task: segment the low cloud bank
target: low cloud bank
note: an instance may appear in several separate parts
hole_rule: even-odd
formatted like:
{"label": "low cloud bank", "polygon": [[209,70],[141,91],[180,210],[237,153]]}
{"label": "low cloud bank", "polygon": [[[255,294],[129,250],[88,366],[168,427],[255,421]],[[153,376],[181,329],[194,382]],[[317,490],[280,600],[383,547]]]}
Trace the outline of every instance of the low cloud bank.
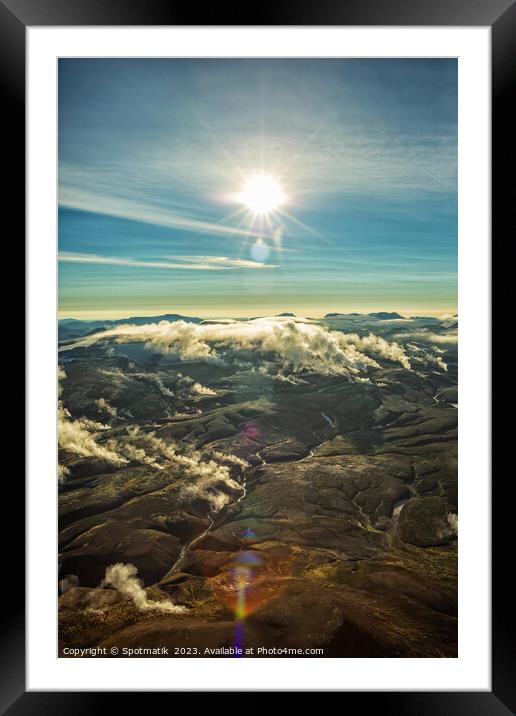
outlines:
{"label": "low cloud bank", "polygon": [[395,339],[400,341],[411,340],[419,340],[428,343],[447,345],[453,345],[458,343],[458,331],[449,331],[445,333],[437,333],[433,331],[425,330],[420,330],[418,331],[405,331],[394,336]]}
{"label": "low cloud bank", "polygon": [[[199,360],[225,366],[257,354],[262,357],[273,357],[281,371],[291,373],[310,372],[326,375],[344,375],[350,378],[366,373],[368,369],[379,367],[378,359],[382,358],[399,363],[406,369],[410,369],[410,360],[403,347],[395,342],[390,342],[371,333],[367,336],[331,330],[324,326],[291,318],[285,319],[276,317],[220,323],[193,324],[180,321],[143,325],[121,325],[87,338],[88,344],[111,338],[118,343],[143,342],[147,348],[159,353],[176,355],[182,360]],[[86,345],[84,339],[74,345]]]}
{"label": "low cloud bank", "polygon": [[186,607],[174,604],[169,600],[156,601],[149,599],[141,581],[137,576],[137,567],[130,563],[117,563],[107,567],[105,573],[101,586],[111,586],[125,596],[131,598],[137,608],[142,611],[157,610],[170,613],[184,613],[188,611]]}

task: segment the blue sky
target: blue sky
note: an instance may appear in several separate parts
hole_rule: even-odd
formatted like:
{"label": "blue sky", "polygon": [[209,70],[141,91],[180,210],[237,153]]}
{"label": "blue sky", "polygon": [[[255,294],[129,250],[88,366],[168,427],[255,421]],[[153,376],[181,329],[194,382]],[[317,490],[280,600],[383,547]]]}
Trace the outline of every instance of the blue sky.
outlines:
{"label": "blue sky", "polygon": [[[92,318],[171,312],[212,317],[272,314],[287,311],[316,317],[332,311],[396,310],[405,314],[455,312],[457,284],[457,69],[456,60],[63,60],[59,61],[59,315]],[[247,180],[259,172],[276,178],[286,197],[284,205],[262,218],[250,216],[238,197]]]}

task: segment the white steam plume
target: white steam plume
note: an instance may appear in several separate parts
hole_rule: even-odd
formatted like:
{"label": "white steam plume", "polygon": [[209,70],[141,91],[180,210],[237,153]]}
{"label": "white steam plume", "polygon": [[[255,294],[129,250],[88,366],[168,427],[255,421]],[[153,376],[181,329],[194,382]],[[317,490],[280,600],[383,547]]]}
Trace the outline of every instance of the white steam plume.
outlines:
{"label": "white steam plume", "polygon": [[167,397],[174,397],[174,392],[167,387],[159,375],[151,373],[133,373],[131,377],[135,378],[152,383],[157,387],[161,394]]}
{"label": "white steam plume", "polygon": [[69,469],[65,466],[58,464],[58,481],[60,484],[64,483],[71,473]]}
{"label": "white steam plume", "polygon": [[174,395],[173,391],[166,387],[161,378],[157,375],[152,377],[154,378],[153,379],[160,391],[163,395],[169,397],[173,397]]}
{"label": "white steam plume", "polygon": [[[60,400],[58,406],[58,436],[59,446],[63,449],[85,457],[98,457],[116,466],[121,466],[134,462],[161,470],[168,466],[175,465],[180,467],[184,476],[195,479],[195,483],[184,488],[183,498],[190,499],[196,495],[209,499],[213,510],[217,511],[230,500],[223,487],[238,491],[241,487],[231,477],[228,465],[219,464],[213,459],[206,459],[197,451],[191,451],[187,455],[178,451],[178,445],[159,438],[154,432],[142,434],[138,426],[130,426],[127,430],[128,439],[108,439],[103,444],[96,443],[95,434],[109,427],[87,418],[73,419]],[[217,453],[217,458],[241,467],[247,467],[246,463],[235,456]],[[58,466],[58,478],[61,483],[70,475],[69,468]],[[95,402],[101,408],[112,407],[101,397]],[[58,376],[63,379],[67,376],[62,369]]]}
{"label": "white steam plume", "polygon": [[94,401],[100,412],[104,412],[113,417],[118,417],[118,413],[117,409],[108,402],[105,398],[102,397]]}
{"label": "white steam plume", "polygon": [[[181,491],[181,496],[184,501],[189,502],[195,499],[202,499],[210,503],[210,513],[218,513],[222,508],[229,504],[232,500],[231,496],[224,491],[209,477],[205,477],[198,480],[193,484],[183,487]],[[230,481],[235,489],[240,489],[238,484],[234,481]]]}
{"label": "white steam plume", "polygon": [[98,426],[94,421],[80,420],[72,420],[70,414],[62,405],[58,405],[58,440],[59,446],[63,449],[85,457],[97,457],[106,461],[114,465],[120,466],[125,464],[129,461],[122,457],[109,447],[98,444],[95,439],[94,435],[90,431],[92,424]]}
{"label": "white steam plume", "polygon": [[69,589],[75,588],[79,586],[79,579],[77,575],[68,575],[59,581],[59,587],[62,594],[66,593]]}
{"label": "white steam plume", "polygon": [[449,539],[457,536],[458,532],[458,515],[455,513],[447,513],[446,516],[446,521],[441,523],[436,530],[436,534],[439,539]]}
{"label": "white steam plume", "polygon": [[455,534],[459,533],[458,532],[458,515],[454,513],[450,513],[448,514],[447,515],[447,521],[450,527]]}
{"label": "white steam plume", "polygon": [[[156,436],[154,432],[142,434],[138,426],[129,426],[127,430],[128,438],[139,443],[136,445],[126,441],[108,441],[106,445],[128,461],[145,464],[160,471],[174,465],[180,468],[183,476],[193,481],[181,488],[180,496],[186,503],[197,497],[210,501],[212,511],[216,512],[231,501],[231,496],[225,491],[241,491],[241,486],[231,476],[230,466],[224,464],[220,464],[213,459],[204,457],[199,451],[194,450],[185,454],[178,451],[179,447],[176,443],[168,442]],[[214,450],[211,455],[219,460],[244,469],[248,467],[248,463],[237,456]]]}
{"label": "white steam plume", "polygon": [[[85,457],[97,457],[115,465],[120,466],[127,463],[127,460],[108,447],[99,445],[94,438],[94,431],[107,428],[101,424],[84,418],[76,420],[72,419],[70,413],[63,405],[61,400],[58,400],[58,444],[63,449]],[[59,381],[65,379],[67,374],[60,366],[58,374]],[[58,474],[58,479],[63,479],[68,475],[62,470]],[[59,382],[58,393],[60,396],[63,390]]]}
{"label": "white steam plume", "polygon": [[216,396],[217,392],[214,390],[197,382],[194,382],[191,387],[192,392],[197,395],[208,396]]}
{"label": "white steam plume", "polygon": [[122,594],[131,598],[137,608],[142,611],[157,610],[170,613],[184,613],[188,611],[186,607],[174,604],[169,600],[157,601],[149,599],[142,585],[141,580],[137,578],[137,569],[132,563],[117,563],[106,567],[104,580],[102,581],[101,586],[105,586],[109,585],[113,587]]}
{"label": "white steam plume", "polygon": [[421,363],[428,366],[434,365],[444,372],[448,371],[448,367],[446,363],[440,355],[443,351],[439,348],[435,346],[423,349],[422,347],[415,344],[408,343],[405,348],[412,362],[416,364]]}

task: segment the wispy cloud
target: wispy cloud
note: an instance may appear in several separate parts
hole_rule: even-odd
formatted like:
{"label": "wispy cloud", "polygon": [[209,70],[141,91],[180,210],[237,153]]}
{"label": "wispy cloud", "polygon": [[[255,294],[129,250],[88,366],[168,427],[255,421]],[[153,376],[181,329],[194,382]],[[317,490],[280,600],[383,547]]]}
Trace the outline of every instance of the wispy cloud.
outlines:
{"label": "wispy cloud", "polygon": [[274,265],[261,263],[256,261],[238,258],[232,258],[221,256],[208,256],[204,255],[192,256],[179,256],[167,256],[168,259],[180,261],[189,264],[208,264],[212,266],[231,268],[246,268],[255,269],[275,267]]}
{"label": "wispy cloud", "polygon": [[238,268],[249,269],[277,268],[272,264],[265,264],[243,259],[233,259],[221,256],[175,257],[169,257],[175,260],[159,261],[148,261],[122,257],[106,256],[95,254],[60,251],[58,257],[60,262],[65,262],[87,264],[99,264],[129,267],[137,267],[176,270],[229,270]]}
{"label": "wispy cloud", "polygon": [[[431,312],[454,309],[456,301],[456,186],[457,182],[456,59],[297,60],[177,60],[86,63],[71,59],[60,64],[59,189],[59,244],[66,251],[132,256],[130,267],[153,261],[176,272],[149,268],[154,279],[133,288],[122,270],[101,269],[92,286],[95,265],[61,264],[60,309],[68,315],[89,312],[160,313],[165,299],[183,312],[212,317],[300,311],[312,315],[341,310],[413,310]],[[278,178],[287,199],[281,212],[265,218],[249,216],[238,197],[248,178],[261,170]],[[271,263],[282,263],[281,271],[252,271],[264,266],[229,263],[265,255],[255,248],[259,238],[267,244]],[[203,273],[188,273],[186,264],[207,266]],[[205,258],[217,254],[235,258],[223,261]],[[142,278],[144,267],[131,272]]]}
{"label": "wispy cloud", "polygon": [[254,231],[239,227],[224,225],[220,223],[187,217],[145,202],[140,202],[113,196],[102,196],[97,193],[86,190],[72,188],[66,185],[60,187],[59,198],[59,203],[62,207],[108,215],[171,228],[199,233],[239,237],[252,237],[263,236]]}

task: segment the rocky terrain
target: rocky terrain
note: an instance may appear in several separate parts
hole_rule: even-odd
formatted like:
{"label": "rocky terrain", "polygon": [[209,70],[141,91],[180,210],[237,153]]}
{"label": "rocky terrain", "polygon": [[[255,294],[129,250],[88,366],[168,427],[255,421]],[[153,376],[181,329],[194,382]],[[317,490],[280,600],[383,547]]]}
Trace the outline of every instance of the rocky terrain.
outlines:
{"label": "rocky terrain", "polygon": [[368,316],[331,314],[321,321],[284,316],[245,322],[190,322],[173,318],[63,330],[59,356],[59,632],[61,649],[92,647],[169,647],[169,656],[198,656],[243,641],[244,647],[321,648],[325,657],[454,657],[457,650],[457,319],[407,318],[381,312]]}

